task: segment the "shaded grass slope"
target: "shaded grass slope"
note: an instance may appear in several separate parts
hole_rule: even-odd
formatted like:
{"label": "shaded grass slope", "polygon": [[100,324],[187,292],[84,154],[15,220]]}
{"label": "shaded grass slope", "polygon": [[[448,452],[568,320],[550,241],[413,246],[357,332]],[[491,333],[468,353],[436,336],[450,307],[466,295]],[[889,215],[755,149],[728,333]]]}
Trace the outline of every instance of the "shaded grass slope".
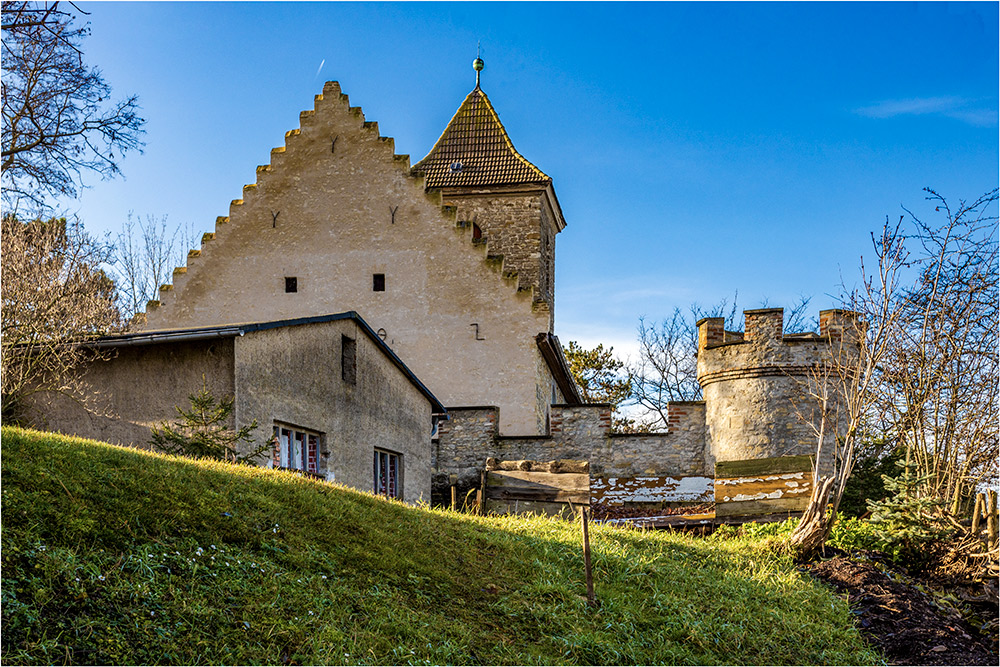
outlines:
{"label": "shaded grass slope", "polygon": [[2,432],[2,659],[4,663],[191,664],[870,664],[878,661],[853,628],[848,606],[796,571],[787,557],[763,543],[730,538],[705,540],[596,526],[591,535],[598,607],[586,606],[578,525],[542,518],[477,517],[410,506],[281,472],[146,453],[90,441],[6,427]]}

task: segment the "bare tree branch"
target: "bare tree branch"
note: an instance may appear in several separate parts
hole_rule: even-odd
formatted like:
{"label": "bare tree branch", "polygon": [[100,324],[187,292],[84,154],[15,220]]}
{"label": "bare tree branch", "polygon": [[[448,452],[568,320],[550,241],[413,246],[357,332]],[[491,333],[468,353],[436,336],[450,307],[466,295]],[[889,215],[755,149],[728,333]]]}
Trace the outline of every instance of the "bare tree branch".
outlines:
{"label": "bare tree branch", "polygon": [[2,353],[2,371],[0,383],[4,419],[23,417],[24,398],[39,391],[53,391],[81,395],[79,378],[81,363],[93,354],[76,343],[119,329],[119,318],[114,302],[114,284],[100,267],[110,258],[110,248],[86,234],[78,222],[61,219],[24,223],[11,216],[4,216],[2,223],[3,260],[0,281],[2,308],[0,322],[0,349]]}
{"label": "bare tree branch", "polygon": [[60,9],[58,3],[3,2],[3,26],[2,147],[0,153],[4,202],[12,212],[35,214],[49,209],[50,198],[76,195],[84,173],[92,172],[106,178],[120,174],[118,159],[131,150],[141,150],[142,119],[138,114],[138,99],[134,95],[116,102],[110,101],[111,89],[98,70],[86,66],[79,45],[89,33],[89,28],[73,26],[74,14]]}

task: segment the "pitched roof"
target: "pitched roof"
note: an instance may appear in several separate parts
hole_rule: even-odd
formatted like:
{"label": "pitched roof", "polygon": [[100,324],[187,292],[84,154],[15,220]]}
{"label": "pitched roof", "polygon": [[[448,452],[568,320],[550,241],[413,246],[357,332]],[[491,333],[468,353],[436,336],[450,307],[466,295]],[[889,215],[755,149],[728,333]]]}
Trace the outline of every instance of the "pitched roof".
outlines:
{"label": "pitched roof", "polygon": [[412,167],[414,172],[425,175],[427,188],[472,186],[515,185],[533,183],[548,184],[552,179],[517,152],[486,94],[477,86],[465,99],[428,155]]}
{"label": "pitched roof", "polygon": [[428,400],[434,413],[443,415],[446,411],[442,404],[358,313],[354,311],[340,313],[273,321],[186,328],[153,330],[103,336],[83,343],[86,347],[113,348],[220,338],[233,338],[254,332],[280,328],[311,324],[318,324],[343,320],[352,320],[381,351]]}

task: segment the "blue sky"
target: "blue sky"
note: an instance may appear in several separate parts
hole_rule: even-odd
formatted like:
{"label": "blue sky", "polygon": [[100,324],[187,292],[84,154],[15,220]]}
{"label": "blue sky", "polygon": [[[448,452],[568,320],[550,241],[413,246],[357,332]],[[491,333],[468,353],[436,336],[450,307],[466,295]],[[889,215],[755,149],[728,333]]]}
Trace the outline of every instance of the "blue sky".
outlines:
{"label": "blue sky", "polygon": [[425,155],[475,82],[471,61],[482,41],[483,84],[518,150],[552,177],[568,224],[557,240],[556,332],[563,341],[608,342],[627,353],[640,315],[655,320],[694,301],[707,305],[739,292],[742,307],[777,306],[811,295],[813,312],[832,306],[842,277],[853,282],[861,254],[870,251],[870,232],[906,207],[927,214],[921,188],[930,185],[951,199],[972,199],[998,184],[998,3],[169,3],[82,3],[93,28],[84,50],[119,95],[136,93],[147,119],[145,151],[122,160],[125,178],[93,184],[77,201],[62,203],[93,231],[117,231],[130,210],[209,231],[284,138],[327,80],[335,80],[413,163]]}

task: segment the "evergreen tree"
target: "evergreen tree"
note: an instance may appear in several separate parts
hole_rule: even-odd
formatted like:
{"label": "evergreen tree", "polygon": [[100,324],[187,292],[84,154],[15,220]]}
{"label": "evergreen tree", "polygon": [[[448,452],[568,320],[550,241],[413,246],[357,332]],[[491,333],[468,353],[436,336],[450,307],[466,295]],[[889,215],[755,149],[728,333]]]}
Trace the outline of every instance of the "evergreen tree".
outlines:
{"label": "evergreen tree", "polygon": [[[180,419],[170,424],[164,422],[152,428],[151,444],[159,450],[169,453],[196,458],[207,458],[249,464],[266,452],[271,444],[267,442],[254,448],[251,433],[258,426],[256,421],[238,430],[229,429],[227,424],[234,408],[234,397],[216,399],[203,382],[202,390],[189,396],[191,406],[189,410],[176,407]],[[242,443],[249,445],[249,453],[240,454]]]}
{"label": "evergreen tree", "polygon": [[649,432],[649,427],[621,414],[618,409],[630,398],[632,386],[625,364],[614,356],[613,347],[604,348],[602,343],[591,349],[584,348],[574,341],[570,341],[565,353],[573,377],[580,391],[581,397],[585,403],[607,403],[611,405],[613,414],[613,429],[618,432]]}
{"label": "evergreen tree", "polygon": [[920,566],[929,559],[928,544],[948,536],[950,529],[943,515],[944,500],[928,491],[932,475],[919,475],[917,464],[906,460],[896,462],[902,473],[895,477],[883,475],[884,487],[889,495],[883,500],[867,502],[872,513],[871,522],[882,529],[881,542],[894,560],[901,560]]}

